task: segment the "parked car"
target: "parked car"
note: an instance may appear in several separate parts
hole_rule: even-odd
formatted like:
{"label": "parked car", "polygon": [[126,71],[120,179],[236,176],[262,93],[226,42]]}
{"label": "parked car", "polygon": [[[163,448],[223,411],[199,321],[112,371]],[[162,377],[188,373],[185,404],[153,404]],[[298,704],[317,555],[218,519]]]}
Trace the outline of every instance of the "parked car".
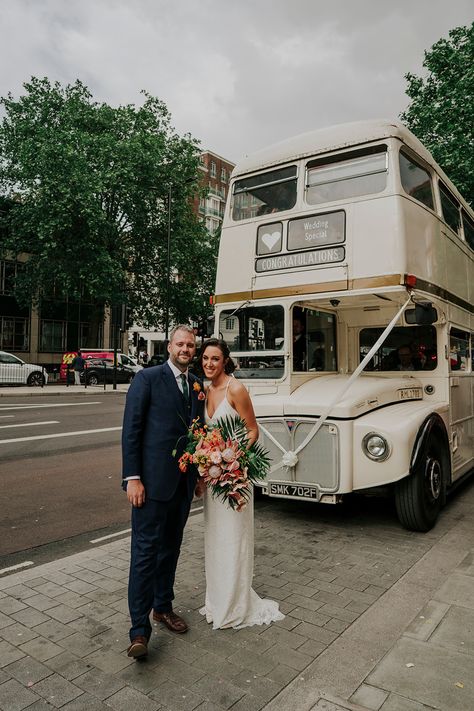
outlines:
{"label": "parked car", "polygon": [[[82,349],[81,352],[82,356],[87,362],[90,360],[104,360],[113,361],[114,353],[113,349]],[[118,350],[117,355],[117,363],[122,365],[131,367],[134,372],[137,372],[143,368],[134,357],[125,354]],[[68,368],[77,354],[77,351],[68,351],[63,354],[60,366],[60,380],[65,381],[67,376]]]}
{"label": "parked car", "polygon": [[[114,369],[113,362],[108,359],[88,359],[86,362],[86,367],[81,376],[81,381],[86,383],[91,386],[104,383],[104,377],[106,383],[114,383]],[[116,371],[116,383],[130,383],[133,379],[135,372],[133,366],[125,365],[119,362]]]}
{"label": "parked car", "polygon": [[4,351],[0,351],[0,385],[17,385],[40,386],[47,383],[48,377],[47,371],[39,365],[26,363],[15,355]]}

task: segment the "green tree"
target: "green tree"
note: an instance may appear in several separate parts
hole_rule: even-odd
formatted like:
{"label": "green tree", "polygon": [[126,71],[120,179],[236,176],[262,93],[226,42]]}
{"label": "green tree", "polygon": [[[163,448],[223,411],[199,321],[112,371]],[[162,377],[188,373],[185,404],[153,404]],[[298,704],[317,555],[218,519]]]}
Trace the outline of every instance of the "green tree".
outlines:
{"label": "green tree", "polygon": [[193,212],[192,201],[199,192],[199,143],[189,135],[180,136],[175,133],[166,104],[144,92],[143,104],[114,107],[94,101],[90,92],[80,81],[64,87],[47,79],[32,78],[24,87],[25,93],[17,100],[10,94],[0,100],[5,113],[0,125],[0,191],[14,206],[1,214],[8,229],[2,231],[1,251],[17,256],[27,253],[28,259],[17,280],[16,295],[19,302],[26,305],[51,294],[72,299],[87,298],[99,304],[116,305],[126,302],[138,323],[155,327],[164,324],[167,287],[167,267],[168,207],[171,215],[170,290],[170,320],[201,319],[208,311],[208,293],[214,278],[216,246]]}
{"label": "green tree", "polygon": [[427,72],[423,78],[410,73],[405,75],[408,85],[406,92],[412,102],[401,116],[402,120],[424,144],[469,203],[474,206],[474,23],[467,27],[459,27],[450,31],[448,39],[441,38],[424,54],[423,66]]}

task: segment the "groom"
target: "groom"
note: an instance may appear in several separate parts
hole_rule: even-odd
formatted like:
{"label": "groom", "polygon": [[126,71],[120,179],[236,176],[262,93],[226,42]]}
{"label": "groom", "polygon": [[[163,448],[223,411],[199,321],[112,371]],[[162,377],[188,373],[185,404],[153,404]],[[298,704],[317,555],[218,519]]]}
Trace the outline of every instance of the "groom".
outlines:
{"label": "groom", "polygon": [[194,418],[203,419],[203,391],[201,382],[187,370],[197,348],[193,329],[186,325],[178,325],[172,330],[168,347],[169,359],[165,364],[139,371],[129,388],[124,415],[122,442],[123,466],[123,485],[132,508],[131,559],[128,598],[131,619],[130,642],[127,652],[128,656],[138,658],[146,656],[152,629],[149,617],[153,608],[153,619],[161,622],[174,632],[183,634],[188,628],[186,622],[172,611],[174,578],[185,524],[187,520],[196,483],[196,472],[180,473],[177,462],[184,449],[188,427]]}

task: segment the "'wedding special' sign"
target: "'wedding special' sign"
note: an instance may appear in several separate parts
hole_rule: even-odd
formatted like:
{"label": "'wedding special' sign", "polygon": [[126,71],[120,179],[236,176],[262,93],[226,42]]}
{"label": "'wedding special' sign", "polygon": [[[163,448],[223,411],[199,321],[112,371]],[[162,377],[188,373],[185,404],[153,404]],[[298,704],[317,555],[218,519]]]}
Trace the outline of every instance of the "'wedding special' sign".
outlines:
{"label": "'wedding special' sign", "polygon": [[290,221],[288,227],[288,250],[298,250],[311,248],[340,243],[344,242],[345,238],[345,213],[342,211],[315,215],[297,219]]}

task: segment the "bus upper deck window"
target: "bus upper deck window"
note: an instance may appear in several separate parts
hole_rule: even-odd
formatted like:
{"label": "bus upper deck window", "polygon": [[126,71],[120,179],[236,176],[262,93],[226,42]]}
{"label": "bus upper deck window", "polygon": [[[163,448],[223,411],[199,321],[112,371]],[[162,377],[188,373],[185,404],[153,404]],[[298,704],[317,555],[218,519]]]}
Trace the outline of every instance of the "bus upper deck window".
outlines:
{"label": "bus upper deck window", "polygon": [[439,185],[441,206],[444,219],[447,224],[455,233],[459,234],[460,230],[461,221],[460,208],[460,204],[454,196],[440,180]]}
{"label": "bus upper deck window", "polygon": [[462,213],[462,219],[464,235],[466,241],[469,246],[474,250],[474,222],[467,214],[463,208]]}
{"label": "bus upper deck window", "polygon": [[312,161],[307,165],[307,184],[306,199],[309,204],[317,204],[350,198],[383,191],[386,186],[388,168],[386,145],[381,145],[368,149],[351,152]]}
{"label": "bus upper deck window", "polygon": [[406,193],[415,199],[421,202],[430,208],[434,210],[434,205],[431,178],[429,172],[409,157],[402,150],[399,155],[400,170],[400,174],[402,186]]}
{"label": "bus upper deck window", "polygon": [[237,221],[263,215],[275,213],[293,208],[296,202],[297,176],[297,169],[295,165],[263,173],[239,180],[234,183],[233,189],[232,218]]}

